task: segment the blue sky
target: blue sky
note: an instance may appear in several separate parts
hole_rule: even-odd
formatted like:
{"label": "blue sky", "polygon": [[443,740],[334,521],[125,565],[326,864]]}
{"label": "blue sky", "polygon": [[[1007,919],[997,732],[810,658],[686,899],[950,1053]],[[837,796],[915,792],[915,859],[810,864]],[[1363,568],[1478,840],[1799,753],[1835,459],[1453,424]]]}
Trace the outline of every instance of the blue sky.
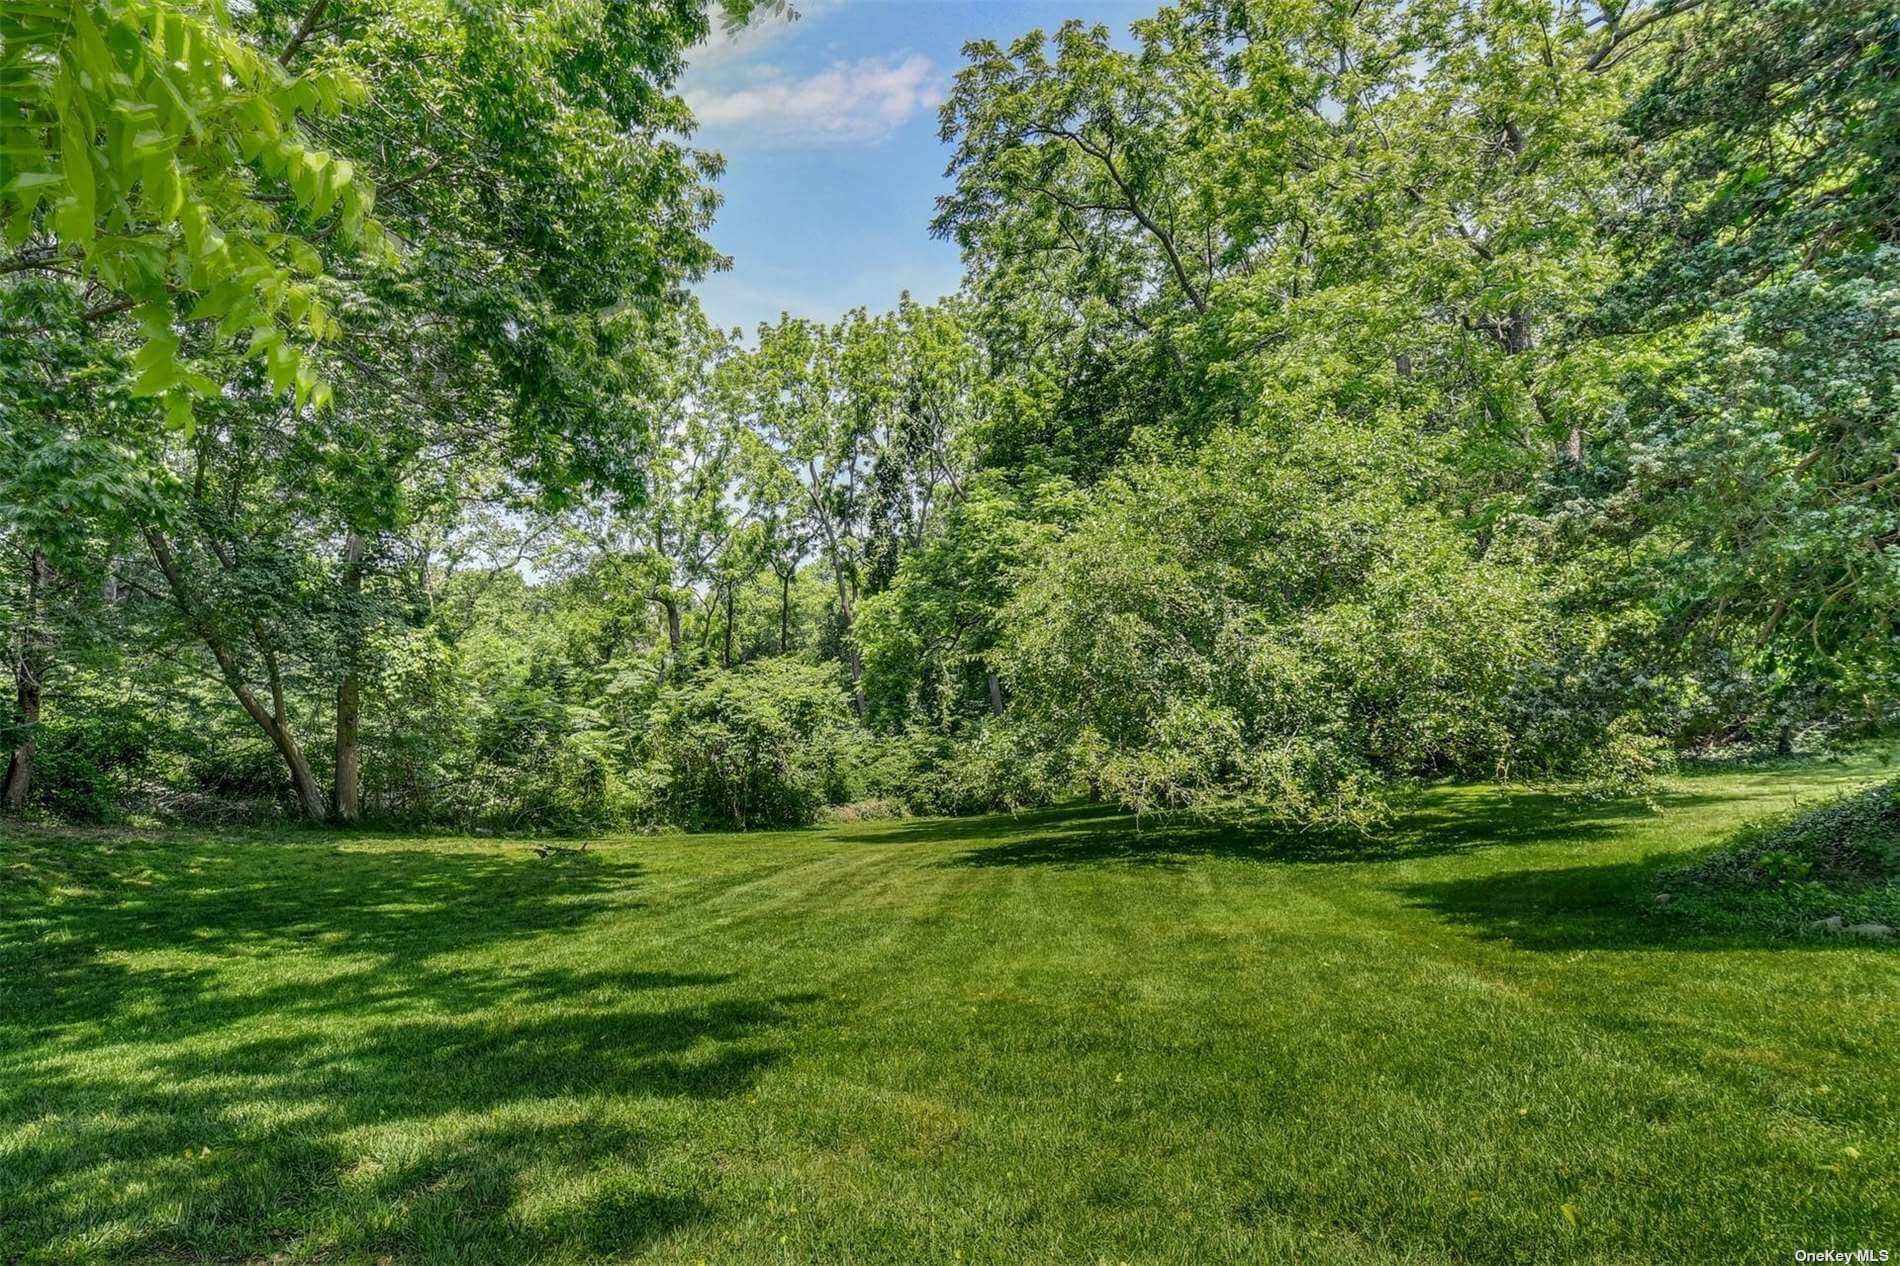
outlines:
{"label": "blue sky", "polygon": [[929,238],[928,227],[950,152],[937,139],[937,111],[967,40],[986,37],[1006,41],[1031,28],[1053,29],[1069,16],[1106,23],[1123,35],[1129,22],[1157,8],[1156,0],[796,0],[797,21],[767,19],[730,38],[721,32],[696,53],[681,89],[702,122],[695,144],[724,153],[729,166],[719,185],[725,199],[711,238],[734,266],[700,285],[701,300],[714,322],[748,330],[782,312],[830,320],[851,307],[889,308],[904,289],[924,300],[955,290],[960,270],[955,246]]}

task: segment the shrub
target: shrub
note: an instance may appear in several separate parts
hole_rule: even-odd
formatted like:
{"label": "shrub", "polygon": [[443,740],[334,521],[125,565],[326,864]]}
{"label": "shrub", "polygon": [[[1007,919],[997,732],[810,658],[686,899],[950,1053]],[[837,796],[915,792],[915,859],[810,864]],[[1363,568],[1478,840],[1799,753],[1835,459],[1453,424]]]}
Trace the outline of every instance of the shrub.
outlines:
{"label": "shrub", "polygon": [[954,736],[920,726],[899,737],[886,737],[879,741],[880,756],[866,782],[877,795],[900,801],[911,814],[957,816],[1018,809],[1047,802],[1064,791],[1074,790],[1061,781],[1056,771],[1066,762],[1027,743],[1024,734],[1004,720],[989,719],[975,724],[964,735]]}
{"label": "shrub", "polygon": [[1245,803],[1299,822],[1364,825],[1381,817],[1390,783],[1409,776],[1496,768],[1511,739],[1501,720],[1508,694],[1540,649],[1536,634],[1546,615],[1535,568],[1489,563],[1456,524],[1409,495],[1419,478],[1405,445],[1374,433],[1317,425],[1288,445],[1255,435],[1220,436],[1192,464],[1158,463],[1129,470],[1096,491],[1087,514],[1029,570],[1004,616],[999,659],[1014,696],[1010,718],[1037,750],[1063,755],[1077,780],[1136,811]]}
{"label": "shrub", "polygon": [[908,816],[905,805],[901,801],[886,799],[855,800],[849,803],[823,807],[818,813],[818,820],[825,823],[848,824],[863,822],[897,820]]}
{"label": "shrub", "polygon": [[1718,886],[1756,887],[1805,877],[1834,885],[1900,881],[1900,779],[1801,813],[1755,824],[1739,832],[1727,847],[1683,873],[1685,877]]}
{"label": "shrub", "polygon": [[661,817],[692,829],[787,826],[811,823],[822,805],[852,800],[865,734],[850,715],[848,699],[834,672],[788,659],[770,659],[723,671],[707,669],[661,697],[651,710],[645,744]]}
{"label": "shrub", "polygon": [[1657,882],[1674,897],[1667,909],[1715,927],[1761,925],[1792,931],[1823,917],[1838,916],[1846,923],[1870,922],[1900,925],[1900,779],[1810,810],[1745,826],[1721,849],[1693,865],[1664,873]]}
{"label": "shrub", "polygon": [[98,822],[117,819],[132,787],[147,770],[154,754],[171,736],[152,712],[122,701],[94,697],[63,706],[64,700],[49,703],[39,729],[31,795],[35,804],[59,818],[75,821]]}
{"label": "shrub", "polygon": [[[511,828],[562,832],[603,829],[626,824],[635,814],[620,767],[622,744],[597,711],[563,702],[553,689],[516,682],[497,693],[475,728],[475,749],[472,769],[458,796],[470,820],[486,820]],[[459,794],[451,783],[451,798]]]}
{"label": "shrub", "polygon": [[1588,749],[1578,764],[1576,790],[1582,796],[1593,799],[1610,799],[1653,796],[1660,786],[1661,778],[1676,771],[1677,763],[1673,747],[1664,739],[1646,732],[1639,718],[1624,715],[1611,723],[1600,740]]}

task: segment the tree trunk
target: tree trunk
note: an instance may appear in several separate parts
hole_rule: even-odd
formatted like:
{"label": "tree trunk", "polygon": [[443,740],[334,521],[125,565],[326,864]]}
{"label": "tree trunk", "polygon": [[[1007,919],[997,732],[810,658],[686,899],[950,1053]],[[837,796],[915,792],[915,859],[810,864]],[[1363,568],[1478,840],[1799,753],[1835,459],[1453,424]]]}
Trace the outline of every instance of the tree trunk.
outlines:
{"label": "tree trunk", "polygon": [[360,673],[362,634],[359,607],[366,545],[363,536],[352,530],[347,534],[342,586],[350,609],[346,614],[344,661],[336,692],[334,744],[333,816],[340,822],[353,822],[361,815],[360,744],[361,686]]}
{"label": "tree trunk", "polygon": [[855,644],[847,643],[846,649],[847,661],[851,676],[853,705],[856,714],[861,721],[868,716],[868,701],[861,684],[863,672],[860,652]]}
{"label": "tree trunk", "polygon": [[722,661],[722,666],[727,669],[731,669],[733,662],[733,652],[736,585],[728,585],[726,595],[726,615]]}
{"label": "tree trunk", "polygon": [[15,666],[16,707],[23,729],[22,737],[10,755],[4,782],[0,787],[0,809],[13,814],[24,808],[31,787],[37,744],[37,729],[41,712],[41,695],[44,667],[43,633],[39,626],[40,597],[51,575],[43,552],[35,550],[31,557],[24,620]]}
{"label": "tree trunk", "polygon": [[286,763],[298,802],[301,817],[310,822],[322,822],[328,813],[323,790],[313,770],[286,724],[277,723],[263,726]]}
{"label": "tree trunk", "polygon": [[667,653],[659,662],[656,681],[662,684],[677,676],[680,659],[683,636],[681,609],[676,597],[669,591],[655,589],[647,594],[648,600],[660,608],[663,613],[667,639]]}
{"label": "tree trunk", "polygon": [[[1537,330],[1531,315],[1519,309],[1509,315],[1502,329],[1500,336],[1503,347],[1510,355],[1519,356],[1533,351],[1537,345]],[[1583,465],[1584,441],[1581,421],[1571,421],[1559,448],[1561,457],[1571,468],[1579,468]],[[1541,417],[1548,425],[1552,420],[1543,398],[1533,384],[1530,389],[1533,401]]]}
{"label": "tree trunk", "polygon": [[340,822],[354,822],[360,815],[360,684],[353,670],[346,669],[338,684],[336,700],[334,789],[334,817]]}
{"label": "tree trunk", "polygon": [[682,617],[679,603],[671,595],[660,599],[666,618],[669,649],[672,656],[677,659],[681,649],[683,635],[682,630]]}
{"label": "tree trunk", "polygon": [[303,819],[320,822],[328,815],[324,793],[289,726],[281,679],[276,671],[274,654],[268,646],[261,647],[271,668],[272,705],[266,708],[241,674],[235,655],[200,607],[189,582],[164,535],[155,528],[145,528],[145,536],[182,616],[211,652],[223,680],[246,711],[271,740],[285,762]]}
{"label": "tree trunk", "polygon": [[986,676],[988,695],[992,715],[1001,717],[1004,711],[1004,706],[999,677],[994,671],[988,671]]}
{"label": "tree trunk", "polygon": [[1505,350],[1512,355],[1520,355],[1534,349],[1536,345],[1535,327],[1529,313],[1519,310],[1509,314],[1502,335],[1502,340]]}
{"label": "tree trunk", "polygon": [[854,709],[861,720],[868,716],[868,702],[861,685],[863,671],[860,651],[855,642],[855,611],[842,569],[837,564],[834,550],[834,570],[840,606],[840,614],[844,637],[844,648],[851,678]]}
{"label": "tree trunk", "polygon": [[780,574],[781,586],[780,635],[779,642],[781,655],[789,653],[790,601],[791,587],[796,571]]}
{"label": "tree trunk", "polygon": [[1776,755],[1784,758],[1794,756],[1794,730],[1792,724],[1783,722],[1778,729],[1776,739]]}

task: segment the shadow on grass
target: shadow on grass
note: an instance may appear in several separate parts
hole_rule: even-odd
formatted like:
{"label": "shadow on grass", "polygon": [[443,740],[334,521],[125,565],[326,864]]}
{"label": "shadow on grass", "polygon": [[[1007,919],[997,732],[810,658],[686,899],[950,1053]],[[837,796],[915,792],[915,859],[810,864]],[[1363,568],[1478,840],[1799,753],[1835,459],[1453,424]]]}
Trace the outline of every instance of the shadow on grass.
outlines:
{"label": "shadow on grass", "polygon": [[279,1255],[487,1260],[624,1255],[709,1212],[693,1199],[640,1176],[650,1139],[633,1123],[669,1100],[717,1100],[743,1094],[779,1055],[778,1033],[813,997],[756,995],[728,976],[695,972],[509,966],[507,948],[637,904],[640,866],[595,855],[540,861],[509,850],[352,849],[331,844],[222,842],[0,844],[0,1202],[0,1261],[169,1259],[250,1260]]}
{"label": "shadow on grass", "polygon": [[1651,881],[1661,860],[1523,870],[1396,886],[1394,890],[1415,907],[1426,909],[1454,923],[1471,927],[1483,938],[1533,950],[1626,949],[1668,945],[1680,947],[1688,937],[1654,914]]}
{"label": "shadow on grass", "polygon": [[1397,886],[1393,889],[1411,905],[1473,930],[1482,939],[1534,951],[1724,950],[1749,948],[1813,951],[1867,949],[1869,942],[1784,932],[1767,926],[1709,927],[1679,904],[1664,907],[1655,901],[1655,877],[1659,870],[1680,866],[1686,858],[1679,853],[1626,862],[1519,870]]}
{"label": "shadow on grass", "polygon": [[[1586,805],[1549,793],[1440,787],[1425,790],[1390,823],[1370,831],[1292,828],[1232,814],[1212,820],[1181,815],[1151,816],[1137,823],[1134,817],[1108,806],[1093,805],[999,818],[920,823],[881,834],[880,840],[941,844],[1003,838],[954,856],[947,864],[970,867],[1124,865],[1169,868],[1199,857],[1298,863],[1355,863],[1396,861],[1454,854],[1488,846],[1587,840],[1614,832],[1623,823],[1652,816],[1652,809],[1638,804]],[[1708,798],[1685,794],[1670,798],[1668,807],[1687,807]]]}
{"label": "shadow on grass", "polygon": [[[1729,921],[1715,927],[1687,906],[1680,891],[1668,906],[1657,903],[1657,873],[1682,867],[1724,846],[1718,837],[1701,849],[1600,864],[1525,868],[1400,886],[1394,889],[1412,904],[1476,931],[1482,938],[1536,951],[1766,948],[1780,950],[1847,950],[1867,948],[1867,943],[1830,937],[1794,935],[1776,928]],[[1885,765],[1797,756],[1753,761],[1742,772],[1803,774],[1812,784],[1797,789],[1769,779],[1737,786],[1731,764],[1686,769],[1676,785],[1690,788],[1663,798],[1663,812],[1712,804],[1764,813],[1824,803],[1853,789],[1853,781]],[[1694,792],[1697,782],[1730,775],[1718,794]]]}
{"label": "shadow on grass", "polygon": [[333,845],[242,840],[127,842],[80,838],[0,849],[0,963],[37,987],[43,1004],[19,1017],[40,1027],[98,1021],[134,1001],[205,1026],[223,1024],[250,1001],[199,995],[209,972],[193,966],[129,969],[117,956],[151,951],[236,953],[290,952],[317,955],[361,967],[355,978],[377,991],[374,1002],[417,960],[574,927],[610,909],[633,907],[641,866],[591,855],[542,861],[514,851],[426,849],[357,851]]}

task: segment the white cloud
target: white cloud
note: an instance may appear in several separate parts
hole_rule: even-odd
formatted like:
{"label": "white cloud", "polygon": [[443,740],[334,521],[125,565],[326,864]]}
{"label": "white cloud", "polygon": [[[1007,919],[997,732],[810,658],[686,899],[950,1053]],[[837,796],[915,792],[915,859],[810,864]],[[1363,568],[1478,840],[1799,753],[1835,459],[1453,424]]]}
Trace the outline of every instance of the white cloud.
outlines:
{"label": "white cloud", "polygon": [[920,112],[935,108],[943,99],[945,84],[930,59],[918,53],[899,57],[876,56],[834,63],[826,69],[801,77],[767,66],[738,82],[722,85],[687,84],[685,98],[704,128],[726,145],[758,141],[812,145],[873,141],[888,135]]}

